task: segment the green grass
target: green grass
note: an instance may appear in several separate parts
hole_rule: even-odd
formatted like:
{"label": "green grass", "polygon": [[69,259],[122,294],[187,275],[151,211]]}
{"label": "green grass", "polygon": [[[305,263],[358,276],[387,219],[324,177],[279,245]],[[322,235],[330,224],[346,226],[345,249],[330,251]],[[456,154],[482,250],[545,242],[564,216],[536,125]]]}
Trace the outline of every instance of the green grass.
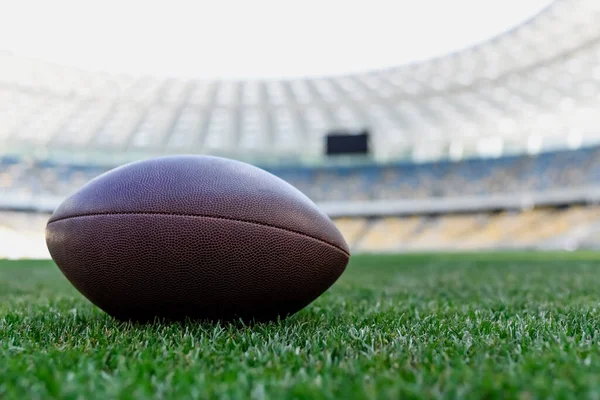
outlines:
{"label": "green grass", "polygon": [[451,398],[600,398],[600,255],[593,253],[500,253],[496,254],[419,254],[400,256],[356,256],[338,283],[304,311],[282,322],[249,326],[189,322],[173,324],[136,325],[116,322],[93,307],[73,289],[51,262],[0,262],[0,399],[69,398],[252,398],[256,399]]}

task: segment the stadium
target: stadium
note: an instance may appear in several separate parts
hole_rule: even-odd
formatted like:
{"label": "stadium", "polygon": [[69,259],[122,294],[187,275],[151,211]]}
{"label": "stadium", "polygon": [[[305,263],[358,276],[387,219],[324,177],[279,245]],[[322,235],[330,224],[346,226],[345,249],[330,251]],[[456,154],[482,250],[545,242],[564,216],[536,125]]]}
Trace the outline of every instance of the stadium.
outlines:
{"label": "stadium", "polygon": [[[600,370],[598,291],[600,228],[600,4],[592,0],[555,0],[531,17],[490,40],[429,59],[360,73],[269,79],[203,79],[123,74],[68,66],[11,51],[0,52],[0,398],[14,398],[300,398],[596,398],[600,390],[596,379]],[[350,265],[338,283],[303,311],[283,321],[249,326],[196,323],[139,325],[116,322],[90,304],[71,287],[51,261],[44,235],[49,216],[66,197],[94,178],[125,163],[159,156],[191,153],[226,157],[257,165],[297,187],[334,221],[352,251]],[[364,140],[361,150],[332,150],[333,139]]]}

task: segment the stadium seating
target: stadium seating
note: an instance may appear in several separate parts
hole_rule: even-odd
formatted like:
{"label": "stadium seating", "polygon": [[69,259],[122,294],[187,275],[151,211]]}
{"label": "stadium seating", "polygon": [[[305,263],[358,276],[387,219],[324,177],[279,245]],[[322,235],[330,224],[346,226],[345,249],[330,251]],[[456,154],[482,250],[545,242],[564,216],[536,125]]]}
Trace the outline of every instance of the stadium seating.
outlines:
{"label": "stadium seating", "polygon": [[361,237],[366,229],[368,224],[367,218],[361,218],[357,217],[355,218],[339,218],[335,220],[336,225],[345,238],[348,244],[353,247]]}
{"label": "stadium seating", "polygon": [[[600,185],[600,147],[544,153],[534,156],[515,156],[492,159],[476,159],[463,161],[416,164],[403,163],[375,166],[269,168],[270,171],[293,184],[315,201],[322,202],[330,201],[404,199],[413,199],[527,192],[542,192],[558,188],[573,188]],[[4,157],[0,159],[0,189],[7,194],[46,194],[65,196],[92,178],[103,172],[108,168],[30,161]]]}
{"label": "stadium seating", "polygon": [[[599,104],[600,9],[596,0],[558,0],[533,19],[490,41],[438,58],[382,70],[337,77],[254,81],[203,81],[92,72],[57,65],[0,51],[0,141],[7,146],[21,150],[138,152],[156,154],[184,152],[207,153],[259,159],[267,157],[280,160],[323,158],[323,136],[331,129],[369,129],[372,134],[372,151],[377,162],[388,162],[404,158],[420,161],[447,157],[462,158],[474,155],[506,155],[515,150],[539,151],[598,141],[596,114]],[[485,168],[475,175],[482,180],[486,175]],[[333,188],[339,197],[343,191]]]}
{"label": "stadium seating", "polygon": [[[595,245],[600,245],[600,237],[595,230],[587,229],[600,224],[600,205],[597,206],[574,206],[563,209],[554,208],[527,210],[520,212],[453,214],[433,216],[419,215],[404,217],[360,218],[338,218],[334,220],[354,252],[381,252],[447,250],[451,251],[507,248],[538,248],[551,240],[556,244],[553,248],[568,248],[571,244],[568,233],[577,230],[589,232],[579,240],[593,241]],[[49,215],[24,212],[0,211],[0,258],[48,258],[44,237],[44,228]]]}
{"label": "stadium seating", "polygon": [[[386,252],[440,250],[456,251],[467,250],[525,248],[534,248],[543,247],[548,241],[554,241],[554,248],[568,249],[572,244],[569,240],[569,233],[578,230],[591,233],[597,231],[586,228],[600,224],[600,206],[574,206],[563,209],[552,208],[527,210],[515,212],[488,213],[429,216],[391,217],[379,218],[371,221],[359,236],[353,235],[350,243],[355,251],[372,252]],[[599,237],[591,235],[587,240],[593,240],[596,247],[599,243]]]}
{"label": "stadium seating", "polygon": [[360,242],[354,241],[355,247],[369,251],[391,251],[398,250],[402,245],[405,240],[411,233],[416,231],[421,224],[423,218],[416,216],[406,218],[387,217],[372,221],[368,230]]}
{"label": "stadium seating", "polygon": [[[600,205],[577,205],[566,208],[544,208],[522,211],[435,215],[416,215],[405,217],[381,217],[377,218],[347,217],[333,219],[348,242],[353,252],[384,252],[440,250],[457,251],[482,250],[480,249],[545,248],[548,243],[555,249],[568,249],[581,244],[592,247],[600,246]],[[35,213],[0,211],[0,258],[48,258],[44,237],[44,228],[49,215]],[[578,232],[577,243],[573,243],[573,232]]]}
{"label": "stadium seating", "polygon": [[[316,202],[446,199],[500,194],[549,193],[557,189],[600,189],[600,136],[597,129],[600,102],[600,4],[597,0],[558,0],[533,19],[488,42],[441,57],[404,66],[346,76],[282,80],[238,81],[207,81],[123,75],[78,70],[0,51],[0,197],[18,205],[23,199],[64,198],[87,181],[126,160],[181,153],[213,154],[248,160],[262,166],[296,186]],[[455,214],[341,218],[336,221],[352,248],[359,251],[381,251],[541,246],[551,242],[560,248],[568,245],[560,240],[574,230],[589,237],[600,215],[599,206],[587,205],[558,209],[547,208]],[[0,212],[0,255],[42,255],[41,234],[45,216]],[[372,156],[356,165],[345,159],[332,161],[323,157],[323,138],[329,129],[364,129],[370,129]]]}

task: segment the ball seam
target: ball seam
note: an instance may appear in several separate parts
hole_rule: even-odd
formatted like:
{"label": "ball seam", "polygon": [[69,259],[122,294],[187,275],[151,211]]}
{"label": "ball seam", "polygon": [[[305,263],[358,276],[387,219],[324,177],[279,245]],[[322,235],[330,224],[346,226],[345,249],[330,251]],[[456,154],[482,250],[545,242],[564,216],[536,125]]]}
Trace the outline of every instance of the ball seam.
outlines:
{"label": "ball seam", "polygon": [[351,255],[346,250],[330,242],[296,230],[285,228],[279,226],[257,221],[240,219],[228,217],[196,214],[175,213],[155,212],[101,212],[97,213],[92,213],[75,215],[62,217],[51,220],[46,224],[49,225],[52,223],[71,219],[87,217],[100,216],[134,215],[155,215],[170,216],[185,217],[206,218],[231,221],[240,222],[273,228],[285,231],[313,239],[328,245],[340,251],[349,257]]}

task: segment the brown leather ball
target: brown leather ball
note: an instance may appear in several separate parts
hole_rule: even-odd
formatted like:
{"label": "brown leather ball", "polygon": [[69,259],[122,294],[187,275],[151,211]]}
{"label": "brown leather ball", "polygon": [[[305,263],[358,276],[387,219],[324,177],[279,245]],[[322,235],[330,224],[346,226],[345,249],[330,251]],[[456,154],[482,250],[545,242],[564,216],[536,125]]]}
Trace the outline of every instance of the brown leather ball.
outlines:
{"label": "brown leather ball", "polygon": [[240,318],[246,320],[269,320],[295,313],[310,303],[331,286],[343,272],[349,259],[349,248],[335,225],[312,201],[288,183],[265,171],[245,163],[212,156],[170,156],[127,164],[97,177],[65,200],[55,211],[47,224],[46,239],[51,256],[69,281],[88,299],[107,313],[120,319],[149,320],[159,317],[171,319],[192,318],[229,320]]}

